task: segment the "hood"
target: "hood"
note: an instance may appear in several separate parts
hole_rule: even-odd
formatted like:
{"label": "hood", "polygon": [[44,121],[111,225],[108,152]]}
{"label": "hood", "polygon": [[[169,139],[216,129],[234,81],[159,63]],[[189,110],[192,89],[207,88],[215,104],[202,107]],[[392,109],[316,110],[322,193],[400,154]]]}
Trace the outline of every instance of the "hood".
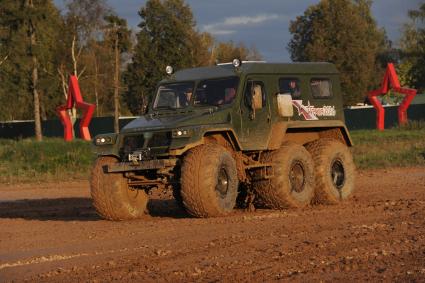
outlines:
{"label": "hood", "polygon": [[216,109],[211,108],[203,111],[189,111],[181,113],[175,113],[147,114],[127,124],[122,130],[123,133],[130,132],[152,130],[171,129],[180,127],[200,125],[201,124],[220,124],[230,122],[229,112],[224,109],[220,111]]}

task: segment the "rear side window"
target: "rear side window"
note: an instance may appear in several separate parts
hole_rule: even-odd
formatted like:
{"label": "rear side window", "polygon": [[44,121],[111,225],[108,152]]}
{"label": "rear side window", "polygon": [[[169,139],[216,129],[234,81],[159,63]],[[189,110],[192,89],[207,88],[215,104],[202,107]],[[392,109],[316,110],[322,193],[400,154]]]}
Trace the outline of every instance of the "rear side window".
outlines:
{"label": "rear side window", "polygon": [[289,94],[294,98],[299,98],[301,95],[300,87],[300,83],[299,79],[293,78],[283,78],[279,79],[279,93],[282,94]]}
{"label": "rear side window", "polygon": [[311,92],[314,98],[327,98],[332,96],[332,87],[331,83],[329,79],[311,79],[310,84]]}

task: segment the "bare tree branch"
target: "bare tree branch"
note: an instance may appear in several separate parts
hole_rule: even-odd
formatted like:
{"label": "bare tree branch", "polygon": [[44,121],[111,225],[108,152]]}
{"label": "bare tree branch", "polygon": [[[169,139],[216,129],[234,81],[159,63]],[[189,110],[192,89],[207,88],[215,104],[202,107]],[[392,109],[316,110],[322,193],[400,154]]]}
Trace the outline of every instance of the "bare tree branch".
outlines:
{"label": "bare tree branch", "polygon": [[77,62],[78,64],[77,59],[75,53],[76,36],[74,35],[73,37],[71,49],[71,53],[73,64],[73,73],[76,77],[77,75]]}
{"label": "bare tree branch", "polygon": [[79,80],[81,76],[82,78],[82,76],[86,70],[87,69],[87,65],[86,67],[85,65],[81,72],[77,75],[77,77]]}
{"label": "bare tree branch", "polygon": [[61,79],[63,93],[66,100],[67,99],[68,87],[68,86],[67,82],[66,77],[63,71],[63,65],[61,65],[57,70]]}

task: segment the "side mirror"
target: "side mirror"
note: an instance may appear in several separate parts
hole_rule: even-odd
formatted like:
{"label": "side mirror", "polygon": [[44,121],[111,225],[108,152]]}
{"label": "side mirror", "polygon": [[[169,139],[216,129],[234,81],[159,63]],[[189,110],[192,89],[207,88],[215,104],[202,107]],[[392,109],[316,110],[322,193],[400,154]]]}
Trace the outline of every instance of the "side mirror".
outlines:
{"label": "side mirror", "polygon": [[292,98],[290,94],[282,94],[278,93],[277,96],[278,111],[280,116],[283,117],[292,117],[293,115],[293,111]]}

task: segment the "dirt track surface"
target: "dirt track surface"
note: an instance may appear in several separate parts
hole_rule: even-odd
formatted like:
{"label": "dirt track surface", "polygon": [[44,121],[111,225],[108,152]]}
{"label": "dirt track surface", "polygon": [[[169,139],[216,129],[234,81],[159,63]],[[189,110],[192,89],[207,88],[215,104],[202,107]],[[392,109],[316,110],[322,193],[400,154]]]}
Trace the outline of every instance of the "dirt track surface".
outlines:
{"label": "dirt track surface", "polygon": [[346,203],[333,206],[316,206],[302,210],[273,211],[263,210],[252,212],[237,211],[229,217],[210,219],[195,219],[189,217],[177,207],[172,199],[154,200],[150,203],[152,215],[142,220],[127,222],[110,222],[99,219],[91,205],[88,182],[73,182],[42,185],[0,186],[0,282],[20,282],[24,281],[49,282],[132,282],[167,281],[172,282],[205,281],[211,282],[220,281],[344,281],[408,281],[425,282],[425,168],[420,168],[382,170],[358,173],[355,197]]}

